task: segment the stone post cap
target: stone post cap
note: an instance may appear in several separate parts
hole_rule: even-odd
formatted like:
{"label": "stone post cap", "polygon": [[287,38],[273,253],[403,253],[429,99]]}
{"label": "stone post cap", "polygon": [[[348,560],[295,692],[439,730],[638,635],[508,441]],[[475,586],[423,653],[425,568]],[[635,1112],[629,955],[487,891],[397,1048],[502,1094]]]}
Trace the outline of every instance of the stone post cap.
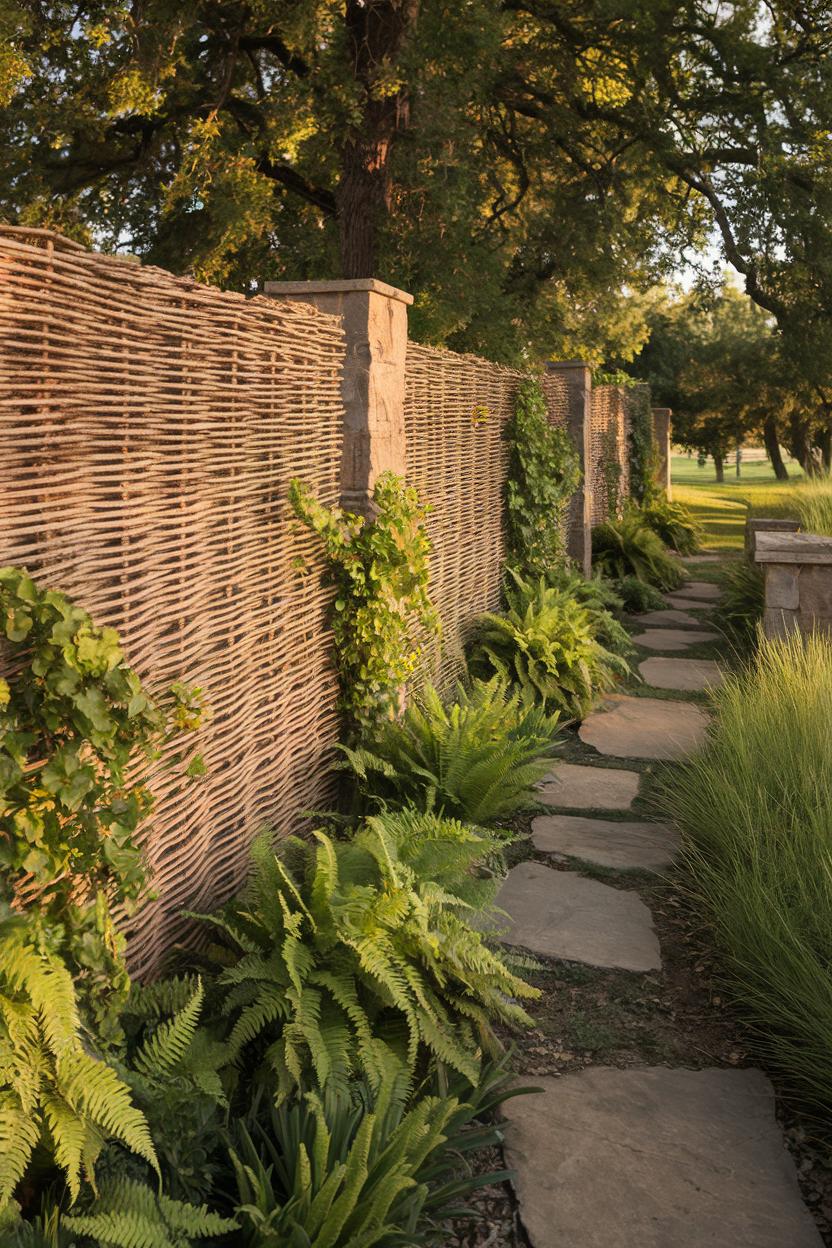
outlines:
{"label": "stone post cap", "polygon": [[[672,413],[672,409],[669,407],[659,407],[653,406],[651,409],[653,413],[657,414],[670,416]],[[642,384],[648,384],[647,382]]]}
{"label": "stone post cap", "polygon": [[265,295],[299,296],[321,294],[343,294],[351,292],[372,292],[403,303],[410,306],[415,298],[410,294],[374,278],[361,278],[312,281],[265,281],[264,286]]}
{"label": "stone post cap", "polygon": [[761,531],[757,532],[754,554],[755,561],[762,563],[792,564],[832,564],[832,537],[806,533]]}
{"label": "stone post cap", "polygon": [[553,361],[546,361],[545,369],[590,369],[591,365],[586,361],[581,360]]}

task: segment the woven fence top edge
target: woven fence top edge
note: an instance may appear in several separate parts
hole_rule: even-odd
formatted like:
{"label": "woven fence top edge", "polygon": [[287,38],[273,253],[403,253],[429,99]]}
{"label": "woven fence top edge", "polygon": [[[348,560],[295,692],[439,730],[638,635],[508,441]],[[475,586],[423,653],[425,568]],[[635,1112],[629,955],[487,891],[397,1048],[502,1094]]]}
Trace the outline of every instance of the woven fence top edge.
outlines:
{"label": "woven fence top edge", "polygon": [[229,291],[213,285],[199,282],[191,276],[174,274],[161,267],[142,263],[139,257],[112,254],[92,250],[52,230],[0,224],[0,244],[7,253],[19,252],[31,256],[42,252],[46,258],[50,245],[63,265],[79,264],[85,268],[92,266],[98,275],[102,273],[123,285],[150,287],[193,299],[239,305],[240,310],[266,312],[277,317],[309,317],[334,329],[341,330],[341,317],[320,310],[313,303],[279,300],[263,294],[250,296],[238,291]]}
{"label": "woven fence top edge", "polygon": [[429,356],[436,356],[448,364],[466,364],[478,367],[487,367],[514,379],[523,380],[534,373],[512,368],[487,359],[472,353],[465,353],[457,352],[445,347],[422,343],[412,340],[408,340],[407,347],[407,354],[421,352]]}

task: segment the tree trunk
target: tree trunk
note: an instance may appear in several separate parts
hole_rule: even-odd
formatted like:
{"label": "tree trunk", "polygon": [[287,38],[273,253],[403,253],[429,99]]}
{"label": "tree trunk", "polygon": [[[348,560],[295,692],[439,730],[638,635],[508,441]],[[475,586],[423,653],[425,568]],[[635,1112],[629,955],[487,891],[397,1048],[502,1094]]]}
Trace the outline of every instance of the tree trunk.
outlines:
{"label": "tree trunk", "polygon": [[778,434],[777,421],[775,416],[769,414],[764,421],[763,430],[764,444],[777,480],[788,480],[788,472],[781,453]]}
{"label": "tree trunk", "polygon": [[793,457],[797,460],[804,472],[811,474],[814,468],[814,464],[809,441],[809,423],[808,419],[799,415],[793,415],[790,421],[789,449]]}
{"label": "tree trunk", "polygon": [[345,16],[349,68],[358,88],[362,119],[346,133],[342,149],[341,176],[336,195],[340,240],[342,275],[346,278],[377,277],[378,248],[380,233],[390,209],[391,196],[390,155],[397,133],[407,126],[410,117],[406,88],[390,94],[384,90],[383,79],[396,65],[408,36],[415,27],[420,0],[347,0]]}
{"label": "tree trunk", "polygon": [[723,454],[715,452],[713,456],[717,483],[724,483],[724,458]]}

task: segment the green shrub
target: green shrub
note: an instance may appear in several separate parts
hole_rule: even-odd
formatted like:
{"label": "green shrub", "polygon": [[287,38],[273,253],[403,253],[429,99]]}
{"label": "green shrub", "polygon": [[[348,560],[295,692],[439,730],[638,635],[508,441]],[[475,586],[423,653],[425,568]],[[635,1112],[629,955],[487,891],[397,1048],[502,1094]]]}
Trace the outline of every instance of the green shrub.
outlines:
{"label": "green shrub", "polygon": [[636,614],[665,608],[667,604],[661,592],[653,586],[633,575],[629,575],[609,582],[621,600],[625,613]]}
{"label": "green shrub", "polygon": [[650,529],[659,537],[663,544],[681,555],[691,555],[700,548],[704,535],[703,529],[688,508],[677,502],[670,501],[665,493],[656,493],[643,503],[638,513]]}
{"label": "green shrub", "polygon": [[550,572],[546,576],[546,584],[560,590],[586,607],[590,614],[596,638],[607,649],[623,657],[634,654],[634,647],[630,635],[615,614],[623,610],[624,603],[614,584],[597,575],[587,578],[574,568],[564,567]]}
{"label": "green shrub", "polygon": [[424,1091],[416,1100],[406,1098],[407,1081],[388,1075],[376,1092],[366,1083],[299,1098],[272,1111],[266,1122],[258,1121],[251,1132],[241,1126],[232,1155],[238,1185],[238,1216],[243,1224],[243,1248],[356,1248],[389,1248],[418,1243],[444,1219],[464,1212],[455,1205],[470,1189],[506,1178],[503,1172],[475,1175],[464,1165],[464,1153],[499,1143],[498,1130],[475,1122],[516,1091],[503,1068],[487,1068],[473,1094],[434,1095]]}
{"label": "green shrub", "polygon": [[832,1109],[832,929],[832,641],[818,634],[805,639],[795,634],[784,641],[763,640],[753,665],[737,677],[729,677],[716,696],[716,715],[707,747],[670,780],[666,805],[682,827],[692,887],[712,925],[721,950],[730,991],[750,1023],[753,1044],[766,1062],[778,1068],[806,1101]]}
{"label": "green shrub", "polygon": [[517,396],[514,414],[506,429],[509,451],[506,491],[507,541],[510,561],[525,575],[537,575],[563,562],[565,519],[569,502],[580,481],[581,476],[577,452],[567,430],[551,424],[539,380],[530,378],[521,384]]}
{"label": "green shrub", "polygon": [[495,673],[518,684],[525,697],[538,700],[546,707],[580,717],[591,707],[594,697],[630,671],[625,660],[609,651],[597,640],[592,611],[558,588],[547,585],[544,577],[528,583],[515,575],[513,587],[506,591],[507,610],[503,615],[488,613],[477,620],[471,662],[472,670],[487,676]]}
{"label": "green shrub", "polygon": [[746,648],[752,644],[756,636],[757,627],[763,616],[764,606],[764,575],[758,564],[742,559],[730,566],[726,576],[719,607],[719,618],[726,631],[738,646]]}
{"label": "green shrub", "polygon": [[459,684],[451,701],[445,704],[431,685],[413,697],[401,719],[384,725],[364,748],[344,751],[348,765],[357,779],[375,797],[397,805],[411,804],[475,824],[495,823],[535,804],[534,787],[548,768],[543,757],[551,752],[558,727],[558,714],[548,715],[542,707],[527,704],[505,681],[497,677],[487,682],[475,681],[468,687]]}
{"label": "green shrub", "polygon": [[628,508],[620,520],[610,520],[596,527],[592,535],[593,563],[595,569],[608,578],[619,579],[630,576],[665,590],[677,589],[684,581],[684,570],[678,560],[666,552],[660,538],[647,526],[637,509]]}
{"label": "green shrub", "polygon": [[227,1044],[236,1058],[258,1037],[266,1043],[264,1058],[283,1098],[310,1076],[321,1087],[343,1083],[355,1069],[378,1085],[392,1050],[400,1047],[412,1067],[424,1051],[476,1081],[481,1046],[493,1047],[492,1019],[525,1024],[527,1015],[511,998],[536,996],[537,992],[509,971],[503,959],[467,921],[471,890],[492,892],[492,882],[475,880],[473,869],[492,858],[501,842],[451,820],[404,810],[368,818],[349,842],[338,842],[319,830],[311,843],[290,838],[276,857],[263,837],[255,846],[252,877],[247,895],[210,919],[225,937],[225,948],[217,950],[225,1013],[233,1020]]}

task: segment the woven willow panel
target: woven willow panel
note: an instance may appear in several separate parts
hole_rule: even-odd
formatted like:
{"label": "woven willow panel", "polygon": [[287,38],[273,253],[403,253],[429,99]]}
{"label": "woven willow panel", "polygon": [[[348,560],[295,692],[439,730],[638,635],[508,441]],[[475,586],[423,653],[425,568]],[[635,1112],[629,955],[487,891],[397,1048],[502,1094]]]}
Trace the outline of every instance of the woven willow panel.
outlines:
{"label": "woven willow panel", "polygon": [[476,357],[408,343],[406,367],[405,425],[408,478],[432,509],[426,524],[432,543],[431,594],[442,620],[443,636],[439,653],[433,656],[433,678],[445,689],[462,671],[462,652],[473,620],[483,611],[499,609],[505,551],[503,504],[507,454],[503,431],[512,413],[521,374]]}
{"label": "woven willow panel", "polygon": [[[148,778],[158,800],[144,837],[159,897],[144,910],[130,942],[134,970],[152,970],[165,948],[184,931],[181,908],[206,909],[231,896],[244,878],[249,840],[266,826],[281,836],[297,825],[300,813],[332,800],[326,767],[336,735],[336,685],[324,625],[328,602],[315,538],[291,523],[285,499],[289,477],[301,476],[327,504],[338,501],[342,411],[339,380],[343,341],[339,322],[308,307],[224,293],[154,269],[95,254],[45,232],[4,229],[0,231],[0,443],[3,488],[0,494],[0,564],[23,565],[42,583],[72,595],[98,622],[118,628],[129,660],[152,690],[162,690],[179,678],[202,685],[213,716],[194,742],[204,756],[209,774],[185,787],[178,771],[155,766]],[[301,576],[293,563],[305,559],[309,574]]]}
{"label": "woven willow panel", "polygon": [[593,388],[591,399],[591,452],[590,459],[592,471],[592,523],[597,526],[609,517],[611,507],[610,488],[616,480],[618,511],[629,494],[629,469],[628,446],[629,424],[625,388],[614,385],[604,385]]}
{"label": "woven willow panel", "polygon": [[546,400],[550,423],[562,427],[567,425],[569,414],[569,389],[566,377],[561,373],[546,370],[541,379],[541,384],[544,396]]}

